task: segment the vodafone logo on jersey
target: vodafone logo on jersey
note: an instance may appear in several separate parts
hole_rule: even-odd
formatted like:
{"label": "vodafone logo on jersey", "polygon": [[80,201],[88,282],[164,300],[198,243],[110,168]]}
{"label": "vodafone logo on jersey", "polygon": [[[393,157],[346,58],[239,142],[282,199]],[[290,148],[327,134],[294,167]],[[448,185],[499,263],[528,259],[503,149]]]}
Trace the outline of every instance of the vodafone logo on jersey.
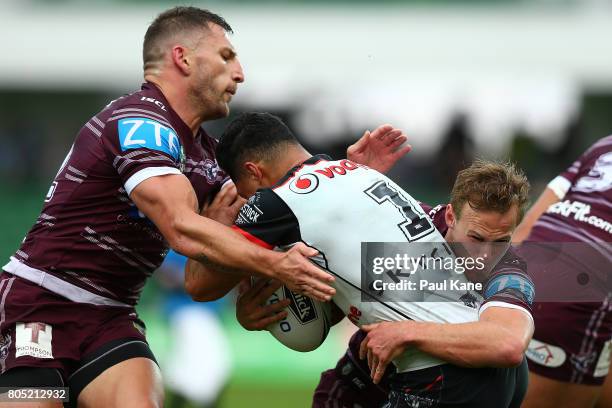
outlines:
{"label": "vodafone logo on jersey", "polygon": [[[349,160],[345,159],[336,164],[332,164],[328,166],[314,170],[314,173],[305,173],[292,180],[289,185],[289,189],[294,192],[300,194],[306,194],[315,190],[319,184],[319,177],[324,177],[324,179],[333,179],[337,176],[344,176],[349,172],[363,166],[361,166]],[[316,172],[319,176],[315,175]]]}
{"label": "vodafone logo on jersey", "polygon": [[289,183],[289,189],[294,192],[298,194],[306,194],[311,192],[315,190],[319,185],[319,181],[316,175],[310,173],[306,173],[296,178]]}

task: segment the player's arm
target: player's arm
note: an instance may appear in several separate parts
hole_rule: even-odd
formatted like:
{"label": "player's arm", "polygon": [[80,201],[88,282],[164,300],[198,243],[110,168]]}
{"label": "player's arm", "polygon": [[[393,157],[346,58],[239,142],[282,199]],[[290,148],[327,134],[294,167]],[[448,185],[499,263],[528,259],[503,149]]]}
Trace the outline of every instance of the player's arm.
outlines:
{"label": "player's arm", "polygon": [[290,289],[323,301],[328,300],[335,290],[326,283],[333,282],[333,277],[311,263],[307,258],[316,254],[314,250],[300,243],[284,253],[271,251],[251,243],[242,236],[226,226],[198,214],[197,199],[189,181],[185,176],[177,174],[151,177],[139,183],[130,193],[130,197],[140,211],[153,221],[173,249],[182,254],[198,261],[217,272],[244,273],[254,274],[277,279],[285,283]]}
{"label": "player's arm", "polygon": [[527,213],[521,223],[516,229],[512,237],[512,243],[520,243],[528,237],[533,226],[542,214],[552,205],[563,199],[575,180],[584,160],[586,152],[568,168],[559,175],[549,182],[546,188],[541,194],[536,202]]}
{"label": "player's arm", "polygon": [[487,282],[484,291],[485,300],[480,308],[478,321],[466,323],[437,323],[406,321],[398,322],[387,322],[362,328],[369,333],[360,346],[360,354],[362,358],[367,355],[373,378],[380,379],[389,361],[398,356],[408,347],[416,347],[422,351],[454,364],[469,367],[493,366],[498,367],[510,367],[519,364],[533,334],[534,327],[531,308],[535,295],[533,282],[525,272],[526,268],[525,262],[510,251],[501,261],[493,275]]}
{"label": "player's arm", "polygon": [[390,125],[381,125],[372,132],[366,131],[361,138],[347,149],[347,158],[352,161],[365,165],[382,173],[385,173],[391,169],[399,159],[409,152],[413,148],[409,145],[403,145],[407,140],[407,136],[400,130]]}
{"label": "player's arm", "polygon": [[[216,300],[224,296],[230,291],[239,283],[243,276],[242,274],[234,273],[219,273],[194,259],[188,258],[185,268],[184,288],[194,301],[204,302]],[[219,192],[215,195],[213,199],[205,204],[202,209],[201,215],[205,217],[216,221],[228,226],[234,225],[238,212],[246,201],[238,195],[236,188],[232,181],[225,183]]]}
{"label": "player's arm", "polygon": [[360,346],[360,358],[367,357],[374,383],[379,382],[389,362],[400,355],[409,347],[415,347],[424,352],[453,364],[466,367],[512,367],[520,364],[533,333],[534,328],[533,319],[523,310],[501,307],[490,307],[481,314],[479,321],[459,324],[418,322],[412,321],[390,322],[379,323],[362,327],[369,333]]}

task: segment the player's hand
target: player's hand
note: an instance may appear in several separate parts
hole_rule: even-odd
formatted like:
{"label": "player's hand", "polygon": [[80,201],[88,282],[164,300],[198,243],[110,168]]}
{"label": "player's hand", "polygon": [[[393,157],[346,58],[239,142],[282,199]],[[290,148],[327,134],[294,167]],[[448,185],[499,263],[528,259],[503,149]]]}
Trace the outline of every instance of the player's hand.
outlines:
{"label": "player's hand", "polygon": [[277,260],[272,267],[271,276],[283,282],[290,290],[307,296],[319,301],[329,301],[335,293],[335,289],[328,285],[335,280],[335,278],[314,264],[309,258],[317,255],[318,251],[300,242],[291,247],[288,251],[280,253]]}
{"label": "player's hand", "polygon": [[361,138],[347,149],[347,158],[355,162],[365,165],[382,173],[385,173],[393,167],[397,161],[413,148],[409,145],[402,146],[407,140],[407,136],[399,129],[387,124],[388,125],[381,125],[372,132],[366,131]]}
{"label": "player's hand", "polygon": [[369,333],[360,345],[359,355],[361,359],[367,358],[371,373],[371,377],[374,383],[378,384],[382,378],[389,363],[405,351],[406,345],[404,340],[406,331],[411,330],[411,321],[403,321],[399,322],[385,322],[362,326],[361,329]]}
{"label": "player's hand", "polygon": [[290,299],[284,299],[276,303],[268,305],[265,304],[272,294],[282,285],[279,281],[271,280],[264,278],[260,279],[252,286],[250,278],[245,278],[240,284],[236,307],[236,316],[238,321],[245,329],[250,331],[259,330],[264,330],[270,325],[287,317],[287,311],[283,309],[290,305]]}
{"label": "player's hand", "polygon": [[214,220],[228,226],[233,225],[240,210],[246,202],[245,199],[238,195],[237,190],[233,182],[230,181],[225,184],[210,203],[206,203],[203,208],[201,214],[206,217]]}

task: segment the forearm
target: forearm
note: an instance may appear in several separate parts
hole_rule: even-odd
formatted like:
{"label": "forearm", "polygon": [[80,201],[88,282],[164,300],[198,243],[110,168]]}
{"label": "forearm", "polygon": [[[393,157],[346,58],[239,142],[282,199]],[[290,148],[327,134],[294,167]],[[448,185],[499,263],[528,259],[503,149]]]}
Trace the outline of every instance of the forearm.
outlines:
{"label": "forearm", "polygon": [[248,241],[238,233],[230,228],[210,219],[198,215],[194,212],[189,214],[182,213],[173,225],[171,245],[176,251],[197,261],[207,268],[221,274],[258,274],[264,276],[269,276],[270,267],[275,260],[274,252],[260,247]]}
{"label": "forearm", "polygon": [[425,323],[419,322],[408,322],[411,326],[406,332],[406,346],[411,346],[431,355],[453,364],[466,367],[481,367],[485,366],[498,367],[511,367],[520,364],[525,349],[531,336],[529,330],[515,330],[495,322],[482,321],[458,324]]}
{"label": "forearm", "polygon": [[484,311],[477,322],[463,323],[431,323],[407,321],[401,323],[407,326],[403,333],[405,337],[405,345],[415,347],[424,352],[430,354],[450,363],[466,367],[512,367],[518,365],[521,361],[533,334],[533,321],[529,315],[523,311],[499,307],[492,307]]}
{"label": "forearm", "polygon": [[186,292],[191,296],[193,300],[201,302],[212,301],[220,298],[224,296],[239,283],[243,276],[242,274],[221,273],[212,269],[193,259],[188,259],[185,269],[185,279],[184,283]]}

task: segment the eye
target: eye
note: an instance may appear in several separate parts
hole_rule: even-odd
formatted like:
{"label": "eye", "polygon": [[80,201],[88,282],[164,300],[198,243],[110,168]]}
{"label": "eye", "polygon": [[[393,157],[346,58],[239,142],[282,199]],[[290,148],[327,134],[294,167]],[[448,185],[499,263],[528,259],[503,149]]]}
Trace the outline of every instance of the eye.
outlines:
{"label": "eye", "polygon": [[468,236],[473,240],[477,242],[484,242],[484,239],[482,237],[473,235]]}
{"label": "eye", "polygon": [[235,54],[233,52],[229,51],[225,50],[227,51],[223,51],[221,54],[222,57],[225,62],[229,61],[234,58]]}

